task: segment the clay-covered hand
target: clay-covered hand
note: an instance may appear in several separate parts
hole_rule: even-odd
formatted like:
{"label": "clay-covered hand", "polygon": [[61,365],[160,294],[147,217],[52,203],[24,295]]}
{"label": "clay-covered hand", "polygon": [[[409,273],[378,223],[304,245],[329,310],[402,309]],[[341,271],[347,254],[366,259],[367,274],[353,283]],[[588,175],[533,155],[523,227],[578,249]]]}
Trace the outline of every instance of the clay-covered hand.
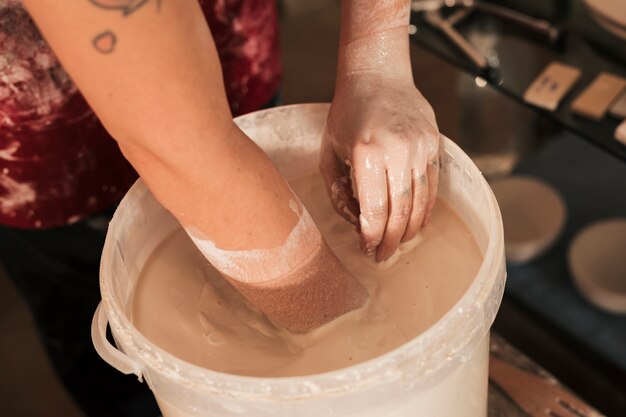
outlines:
{"label": "clay-covered hand", "polygon": [[338,82],[328,118],[322,145],[320,166],[333,206],[337,212],[357,226],[361,237],[361,248],[367,255],[374,255],[377,262],[385,260],[395,252],[400,242],[408,241],[415,237],[422,226],[427,224],[436,199],[439,165],[439,132],[432,108],[415,86],[411,77],[387,77],[383,74],[364,72],[344,77]]}

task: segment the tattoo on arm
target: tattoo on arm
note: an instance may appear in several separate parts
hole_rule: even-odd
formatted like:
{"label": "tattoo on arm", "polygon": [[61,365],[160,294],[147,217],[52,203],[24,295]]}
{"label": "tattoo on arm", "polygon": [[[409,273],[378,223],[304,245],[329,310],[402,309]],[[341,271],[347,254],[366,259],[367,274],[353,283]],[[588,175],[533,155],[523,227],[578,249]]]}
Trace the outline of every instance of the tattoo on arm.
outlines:
{"label": "tattoo on arm", "polygon": [[[122,17],[127,17],[129,16],[149,3],[156,3],[156,9],[157,13],[160,12],[161,4],[162,0],[87,0],[94,6],[105,10],[122,12]],[[99,52],[103,54],[109,54],[114,51],[117,41],[115,33],[110,30],[105,30],[94,37],[92,41],[93,47]]]}
{"label": "tattoo on arm", "polygon": [[95,49],[99,52],[105,54],[109,54],[114,50],[117,39],[115,34],[111,30],[107,30],[95,36],[92,43]]}
{"label": "tattoo on arm", "polygon": [[[88,0],[95,6],[103,9],[110,10],[117,10],[122,12],[123,16],[128,16],[141,8],[147,4],[152,2],[152,0]],[[155,0],[157,11],[161,10],[160,9],[161,0]]]}

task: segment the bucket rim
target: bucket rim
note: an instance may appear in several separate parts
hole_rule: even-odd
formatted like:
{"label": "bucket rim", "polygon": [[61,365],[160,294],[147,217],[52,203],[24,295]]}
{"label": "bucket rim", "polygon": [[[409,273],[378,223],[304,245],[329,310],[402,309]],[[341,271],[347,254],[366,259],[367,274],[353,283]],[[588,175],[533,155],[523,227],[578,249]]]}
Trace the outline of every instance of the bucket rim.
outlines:
{"label": "bucket rim", "polygon": [[[469,167],[479,181],[488,201],[489,213],[489,224],[486,233],[489,239],[480,268],[471,284],[451,309],[427,329],[406,343],[377,357],[340,369],[311,375],[269,378],[228,374],[194,365],[167,352],[151,342],[130,322],[106,279],[107,268],[103,261],[113,255],[114,242],[110,232],[106,236],[100,270],[100,284],[104,308],[116,340],[124,352],[139,362],[149,383],[149,372],[156,372],[173,382],[209,395],[242,399],[274,401],[300,400],[344,394],[376,384],[390,383],[400,379],[407,382],[407,389],[444,377],[457,366],[469,359],[475,348],[488,333],[497,312],[503,295],[505,278],[503,228],[498,205],[487,182],[470,158],[451,140],[444,137],[440,149],[444,150]],[[329,103],[312,103],[276,107],[247,114],[233,119],[239,124],[277,111],[307,113],[328,112]],[[115,226],[121,208],[149,190],[140,178],[125,195],[111,221],[111,226]],[[418,352],[433,353],[433,357],[426,358],[418,356]],[[437,362],[435,366],[428,367],[423,364],[429,361]]]}

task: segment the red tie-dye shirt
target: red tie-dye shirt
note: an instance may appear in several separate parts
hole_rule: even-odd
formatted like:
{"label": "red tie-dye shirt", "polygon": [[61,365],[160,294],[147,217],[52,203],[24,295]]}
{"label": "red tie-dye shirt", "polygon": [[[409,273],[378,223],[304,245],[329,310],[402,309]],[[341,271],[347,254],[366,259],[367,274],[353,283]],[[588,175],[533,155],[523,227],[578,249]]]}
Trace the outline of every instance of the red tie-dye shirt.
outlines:
{"label": "red tie-dye shirt", "polygon": [[[116,143],[106,132],[42,38],[18,0],[0,0],[0,225],[28,228],[44,228],[73,223],[110,206],[120,199],[137,177],[133,169],[123,157]],[[260,108],[276,94],[280,83],[281,66],[278,44],[278,26],[275,0],[199,0],[212,32],[220,57],[228,97],[234,115],[243,114]]]}

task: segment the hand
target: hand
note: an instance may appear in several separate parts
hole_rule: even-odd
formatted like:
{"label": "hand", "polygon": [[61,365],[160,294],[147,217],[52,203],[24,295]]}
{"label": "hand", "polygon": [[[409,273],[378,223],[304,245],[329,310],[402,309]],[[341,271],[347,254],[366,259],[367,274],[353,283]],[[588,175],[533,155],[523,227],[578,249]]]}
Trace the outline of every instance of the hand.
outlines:
{"label": "hand", "polygon": [[[337,212],[359,228],[361,239],[361,248],[367,255],[374,255],[377,262],[385,260],[395,252],[400,242],[408,241],[416,236],[421,227],[429,223],[431,212],[436,200],[439,165],[438,153],[439,145],[439,132],[432,108],[414,85],[412,79],[391,78],[371,73],[354,74],[338,83],[335,96],[332,103],[322,144],[320,166],[332,204]],[[355,190],[350,177],[351,170],[354,178]]]}

